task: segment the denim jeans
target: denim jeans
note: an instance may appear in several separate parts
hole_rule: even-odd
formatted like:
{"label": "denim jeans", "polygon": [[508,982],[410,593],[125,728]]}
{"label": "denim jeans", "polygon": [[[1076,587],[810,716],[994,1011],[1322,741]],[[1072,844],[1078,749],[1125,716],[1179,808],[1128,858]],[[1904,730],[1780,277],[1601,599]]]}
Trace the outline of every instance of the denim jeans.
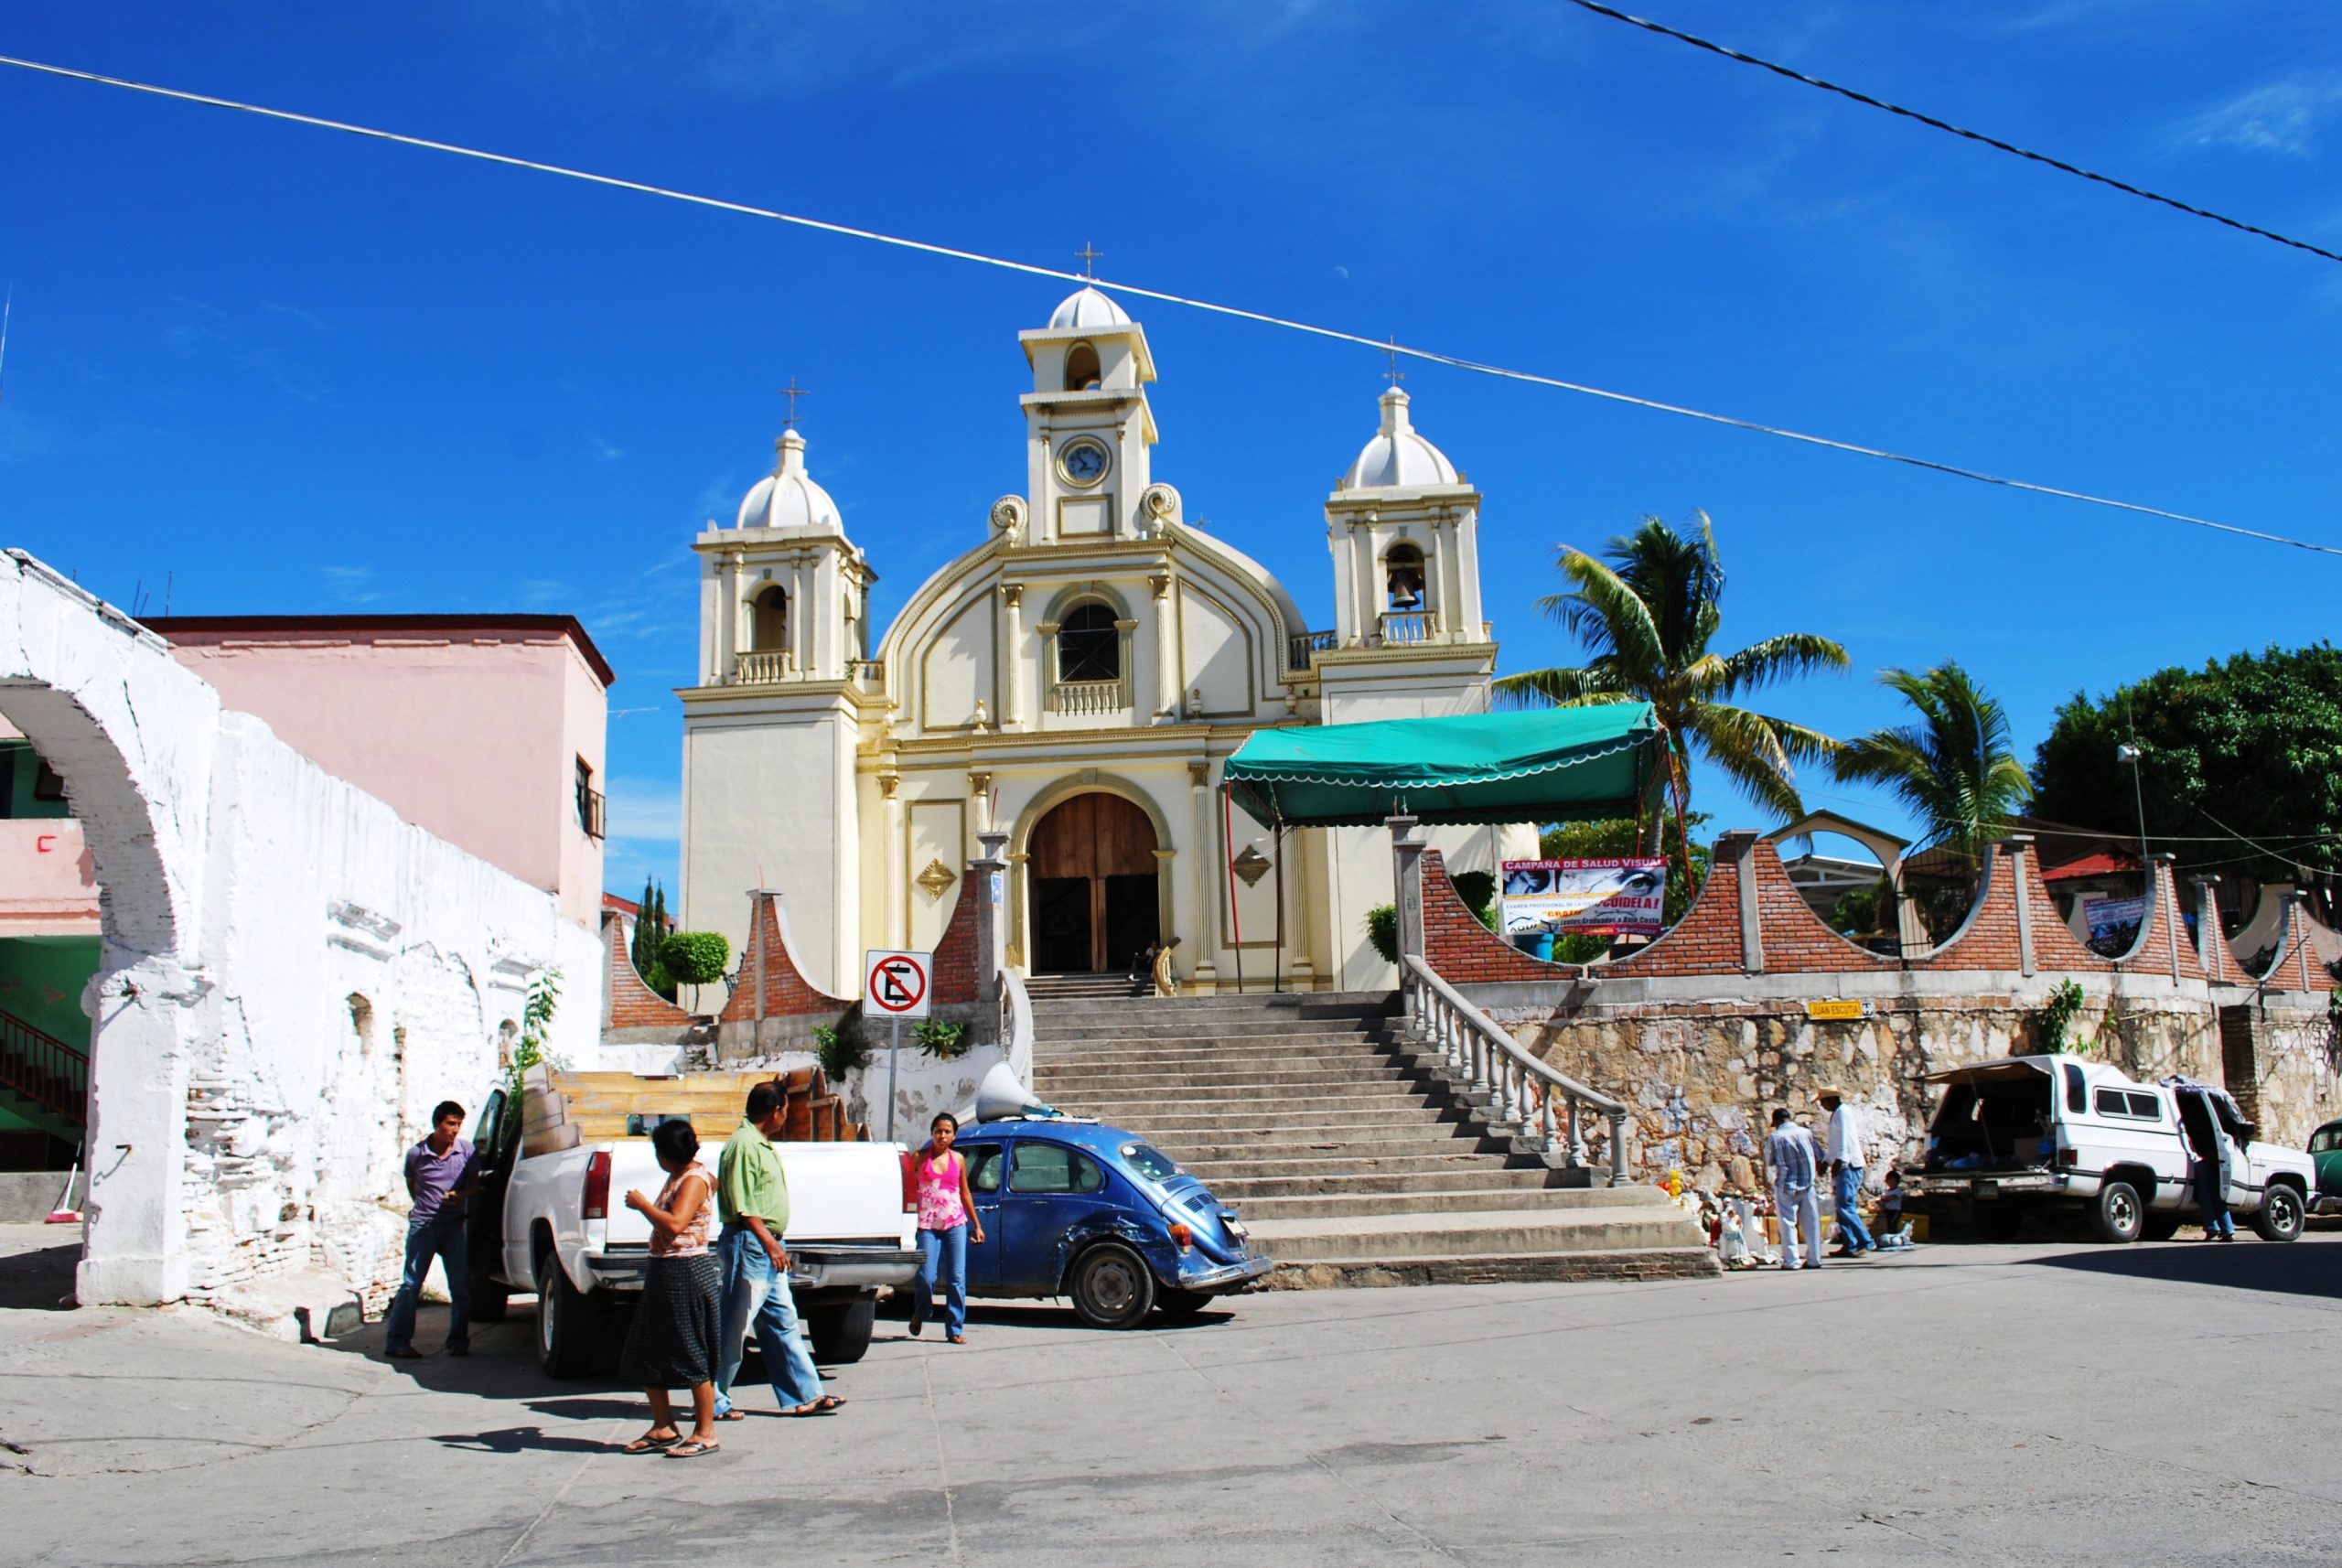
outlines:
{"label": "denim jeans", "polygon": [[944,1324],[947,1334],[957,1335],[964,1332],[966,1310],[966,1251],[969,1226],[965,1222],[940,1231],[921,1229],[918,1236],[923,1262],[911,1287],[912,1322],[923,1322],[929,1315],[938,1285],[944,1290],[946,1302]]}
{"label": "denim jeans", "polygon": [[1875,1248],[1877,1243],[1860,1218],[1859,1200],[1864,1176],[1863,1166],[1846,1165],[1833,1176],[1833,1194],[1840,1242],[1853,1252]]}
{"label": "denim jeans", "polygon": [[2201,1219],[2207,1235],[2234,1235],[2233,1219],[2227,1204],[2225,1185],[2221,1179],[2220,1167],[2214,1162],[2199,1161],[2196,1169],[2194,1185]]}
{"label": "denim jeans", "polygon": [[747,1224],[725,1226],[715,1245],[723,1279],[723,1320],[715,1401],[719,1416],[732,1409],[731,1390],[745,1357],[747,1334],[753,1326],[768,1378],[783,1409],[812,1403],[822,1396],[820,1377],[807,1345],[788,1278],[775,1270],[759,1239]]}
{"label": "denim jeans", "polygon": [[411,1221],[407,1236],[402,1283],[386,1317],[386,1350],[412,1349],[418,1296],[435,1256],[441,1265],[451,1304],[446,1343],[451,1349],[468,1347],[468,1293],[466,1222],[462,1216]]}

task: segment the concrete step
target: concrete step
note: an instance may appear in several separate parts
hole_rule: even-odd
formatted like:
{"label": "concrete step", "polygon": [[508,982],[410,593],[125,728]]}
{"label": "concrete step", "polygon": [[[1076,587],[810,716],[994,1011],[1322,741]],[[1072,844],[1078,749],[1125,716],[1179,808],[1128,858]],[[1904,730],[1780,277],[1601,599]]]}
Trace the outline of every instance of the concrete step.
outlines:
{"label": "concrete step", "polygon": [[1390,1063],[1402,1059],[1373,1036],[1346,1036],[1287,1040],[1264,1036],[1226,1041],[1177,1038],[1150,1041],[1052,1042],[1036,1046],[1036,1070],[1076,1066],[1102,1070],[1184,1062],[1212,1067],[1280,1061],[1295,1063],[1373,1059]]}
{"label": "concrete step", "polygon": [[1537,1251],[1393,1258],[1386,1257],[1338,1258],[1283,1263],[1263,1279],[1263,1287],[1273,1290],[1392,1287],[1423,1285],[1655,1280],[1714,1277],[1722,1272],[1711,1249],[1701,1246],[1655,1249],[1601,1249],[1575,1251]]}
{"label": "concrete step", "polygon": [[1267,1050],[1236,1053],[1133,1054],[1124,1058],[1080,1057],[1037,1058],[1034,1067],[1036,1079],[1081,1078],[1107,1080],[1122,1075],[1156,1076],[1181,1071],[1208,1075],[1218,1080],[1267,1072],[1315,1072],[1332,1080],[1367,1075],[1391,1077],[1404,1074],[1418,1078],[1434,1071],[1429,1064],[1401,1061],[1370,1046],[1352,1046],[1338,1049]]}
{"label": "concrete step", "polygon": [[1321,1036],[1364,1037],[1378,1033],[1378,1021],[1347,1017],[1292,1018],[1256,1018],[1247,1015],[1187,1015],[1165,1019],[1105,1013],[1090,1019],[1068,1020],[1050,1014],[1035,1018],[1036,1048],[1061,1041],[1179,1039],[1213,1040],[1259,1039],[1267,1040],[1298,1039]]}
{"label": "concrete step", "polygon": [[[1116,1008],[1162,1015],[1199,1013],[1242,1012],[1305,1016],[1341,1013],[1383,1015],[1397,1013],[1397,1003],[1392,993],[1380,992],[1353,993],[1305,993],[1221,994],[1172,998],[1145,997],[1110,1002],[1104,999],[1051,998],[1046,1010],[1055,1015]],[[1040,1001],[1027,982],[1027,992]]]}
{"label": "concrete step", "polygon": [[1352,1264],[1373,1261],[1622,1251],[1697,1251],[1714,1271],[1714,1261],[1695,1219],[1649,1189],[1653,1201],[1461,1208],[1423,1214],[1394,1224],[1388,1214],[1274,1217],[1262,1203],[1246,1208],[1244,1220],[1256,1246],[1281,1265],[1322,1261]]}
{"label": "concrete step", "polygon": [[1117,1116],[1135,1116],[1156,1125],[1185,1124],[1185,1112],[1210,1115],[1250,1113],[1257,1119],[1281,1120],[1311,1128],[1329,1126],[1330,1122],[1310,1121],[1312,1117],[1339,1118],[1354,1111],[1404,1108],[1422,1115],[1423,1096],[1401,1084],[1360,1083],[1324,1087],[1305,1093],[1287,1085],[1287,1091],[1264,1093],[1243,1091],[1212,1094],[1086,1093],[1067,1097],[1067,1104],[1050,1101],[1060,1111],[1124,1126]]}
{"label": "concrete step", "polygon": [[1336,1186],[1355,1176],[1435,1176],[1468,1173],[1532,1177],[1517,1185],[1542,1187],[1558,1175],[1541,1164],[1509,1165],[1509,1153],[1485,1152],[1467,1145],[1423,1153],[1378,1154],[1299,1153],[1293,1146],[1262,1145],[1248,1155],[1216,1160],[1179,1157],[1182,1167],[1216,1188],[1227,1180],[1277,1178],[1310,1179]]}
{"label": "concrete step", "polygon": [[1266,1196],[1240,1201],[1229,1195],[1224,1200],[1240,1208],[1249,1225],[1253,1219],[1315,1219],[1359,1217],[1395,1217],[1498,1211],[1530,1216],[1545,1209],[1581,1209],[1585,1191],[1601,1189],[1539,1187],[1523,1188],[1486,1184],[1434,1191],[1370,1192],[1316,1191],[1309,1194]]}
{"label": "concrete step", "polygon": [[1370,1084],[1426,1086],[1436,1081],[1428,1073],[1410,1072],[1374,1063],[1338,1066],[1279,1067],[1264,1060],[1215,1073],[1207,1068],[1173,1066],[1158,1069],[1117,1071],[1069,1069],[1036,1069],[1032,1088],[1047,1099],[1051,1093],[1112,1093],[1125,1097],[1193,1090],[1212,1094],[1295,1090],[1318,1087],[1338,1089]]}
{"label": "concrete step", "polygon": [[[1448,1129],[1459,1136],[1471,1135],[1468,1112],[1457,1105],[1426,1109],[1413,1100],[1374,1102],[1368,1108],[1342,1111],[1337,1120],[1309,1122],[1260,1108],[1256,1103],[1231,1105],[1212,1101],[1199,1108],[1183,1110],[1158,1102],[1134,1102],[1125,1107],[1128,1119],[1097,1118],[1156,1140],[1174,1139],[1186,1146],[1231,1139],[1321,1143],[1399,1130],[1408,1136],[1433,1137]],[[1179,1152],[1170,1142],[1162,1144],[1167,1153]]]}
{"label": "concrete step", "polygon": [[[1218,1199],[1250,1212],[1256,1204],[1272,1199],[1316,1197],[1329,1193],[1389,1199],[1466,1193],[1482,1201],[1496,1194],[1543,1192],[1551,1173],[1542,1167],[1507,1168],[1489,1156],[1472,1156],[1469,1164],[1441,1172],[1410,1169],[1379,1172],[1344,1170],[1317,1175],[1244,1176],[1202,1176]],[[1404,1212],[1380,1202],[1362,1206],[1370,1211]]]}
{"label": "concrete step", "polygon": [[1443,1133],[1444,1122],[1423,1127],[1417,1118],[1404,1124],[1365,1129],[1344,1127],[1339,1140],[1300,1141],[1306,1135],[1278,1128],[1258,1129],[1231,1142],[1223,1129],[1170,1129],[1176,1144],[1146,1135],[1185,1166],[1197,1170],[1226,1162],[1271,1158],[1281,1160],[1365,1160],[1460,1155],[1501,1155],[1509,1154],[1509,1141],[1460,1130]]}

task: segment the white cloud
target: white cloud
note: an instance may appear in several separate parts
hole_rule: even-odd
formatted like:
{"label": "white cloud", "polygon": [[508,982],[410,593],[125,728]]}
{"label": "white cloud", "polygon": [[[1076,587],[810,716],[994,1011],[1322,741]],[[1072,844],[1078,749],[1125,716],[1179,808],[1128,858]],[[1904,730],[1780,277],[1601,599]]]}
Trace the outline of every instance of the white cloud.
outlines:
{"label": "white cloud", "polygon": [[2181,128],[2182,136],[2199,145],[2219,145],[2297,157],[2308,155],[2323,122],[2342,103],[2342,74],[2323,72],[2301,74],[2258,87],[2189,119]]}
{"label": "white cloud", "polygon": [[604,463],[615,461],[626,456],[625,449],[603,438],[597,436],[591,439],[596,458]]}
{"label": "white cloud", "polygon": [[376,602],[384,596],[383,593],[371,586],[374,577],[374,569],[370,566],[326,565],[320,568],[335,598],[343,604],[362,605]]}
{"label": "white cloud", "polygon": [[608,828],[611,840],[636,843],[679,843],[681,835],[680,786],[673,782],[613,778],[606,792]]}

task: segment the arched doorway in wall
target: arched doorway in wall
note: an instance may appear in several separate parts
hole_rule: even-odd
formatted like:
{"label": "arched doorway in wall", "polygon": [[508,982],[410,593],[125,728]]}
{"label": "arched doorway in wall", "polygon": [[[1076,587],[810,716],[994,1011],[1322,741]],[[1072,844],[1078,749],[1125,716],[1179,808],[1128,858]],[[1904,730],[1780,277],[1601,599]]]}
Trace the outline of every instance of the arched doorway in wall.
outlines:
{"label": "arched doorway in wall", "polygon": [[1157,836],[1146,811],[1127,799],[1101,790],[1077,794],[1054,806],[1035,826],[1028,847],[1030,967],[1034,973],[1100,972],[1128,969],[1160,936]]}

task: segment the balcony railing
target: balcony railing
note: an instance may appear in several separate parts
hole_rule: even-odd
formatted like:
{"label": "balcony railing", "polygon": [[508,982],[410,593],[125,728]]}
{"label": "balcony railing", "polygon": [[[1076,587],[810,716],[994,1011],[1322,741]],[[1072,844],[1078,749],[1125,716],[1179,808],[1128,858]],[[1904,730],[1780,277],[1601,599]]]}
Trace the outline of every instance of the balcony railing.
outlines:
{"label": "balcony railing", "polygon": [[1386,611],[1379,615],[1378,623],[1380,640],[1383,646],[1419,644],[1435,640],[1439,628],[1435,611]]}
{"label": "balcony railing", "polygon": [[874,660],[849,660],[846,665],[847,674],[850,681],[862,689],[876,692],[883,689],[885,682],[885,661]]}
{"label": "balcony railing", "polygon": [[578,791],[578,813],[582,828],[590,838],[600,841],[606,837],[606,800],[604,792],[582,786]]}
{"label": "balcony railing", "polygon": [[798,671],[794,653],[787,650],[744,651],[737,656],[734,682],[742,684],[768,684],[793,679]]}
{"label": "balcony railing", "polygon": [[1335,631],[1315,631],[1289,635],[1287,645],[1287,669],[1295,671],[1307,670],[1312,666],[1314,656],[1317,652],[1333,650],[1338,645],[1338,633]]}
{"label": "balcony railing", "polygon": [[1100,715],[1121,713],[1132,707],[1129,682],[1125,677],[1103,681],[1057,682],[1050,688],[1050,710],[1058,714],[1070,716]]}

